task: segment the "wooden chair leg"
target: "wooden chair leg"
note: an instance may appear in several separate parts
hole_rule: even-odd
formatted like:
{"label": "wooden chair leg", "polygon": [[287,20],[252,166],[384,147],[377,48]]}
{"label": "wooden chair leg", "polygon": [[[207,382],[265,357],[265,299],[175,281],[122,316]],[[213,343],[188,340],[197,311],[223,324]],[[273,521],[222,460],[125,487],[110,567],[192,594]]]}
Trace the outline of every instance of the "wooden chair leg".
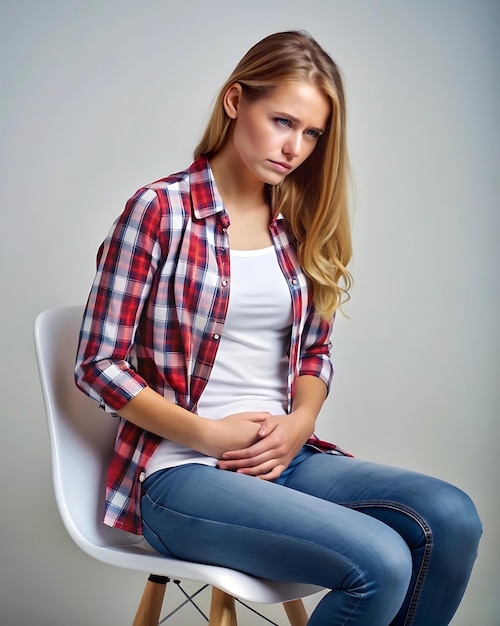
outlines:
{"label": "wooden chair leg", "polygon": [[235,603],[234,597],[213,586],[212,591],[210,613],[210,617],[208,626],[237,626]]}
{"label": "wooden chair leg", "polygon": [[284,608],[291,626],[306,626],[308,618],[303,602],[301,599],[286,602],[282,603]]}
{"label": "wooden chair leg", "polygon": [[160,619],[160,615],[168,579],[165,577],[151,575],[148,579],[138,608],[132,626],[157,626]]}

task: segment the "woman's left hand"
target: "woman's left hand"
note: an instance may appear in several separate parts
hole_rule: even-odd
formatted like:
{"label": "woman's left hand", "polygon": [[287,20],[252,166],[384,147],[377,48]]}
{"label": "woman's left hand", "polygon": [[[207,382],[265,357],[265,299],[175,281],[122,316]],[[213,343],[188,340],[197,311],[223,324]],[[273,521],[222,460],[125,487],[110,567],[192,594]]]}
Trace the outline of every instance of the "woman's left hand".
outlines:
{"label": "woman's left hand", "polygon": [[304,412],[296,411],[286,415],[273,415],[263,422],[258,432],[260,440],[248,448],[224,453],[218,464],[219,469],[232,471],[258,477],[264,480],[270,481],[279,477],[302,447],[312,433],[315,423]]}

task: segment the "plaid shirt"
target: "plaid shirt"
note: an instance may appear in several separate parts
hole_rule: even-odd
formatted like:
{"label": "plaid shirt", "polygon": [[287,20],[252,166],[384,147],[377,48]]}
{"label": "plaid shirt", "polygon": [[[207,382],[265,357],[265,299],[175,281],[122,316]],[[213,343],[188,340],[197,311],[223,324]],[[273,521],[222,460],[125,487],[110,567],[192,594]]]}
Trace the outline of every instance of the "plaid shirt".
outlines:
{"label": "plaid shirt", "polygon": [[[229,219],[215,185],[212,173],[205,158],[199,157],[189,169],[142,188],[131,198],[98,252],[97,271],[83,319],[75,373],[77,386],[108,411],[114,414],[147,385],[165,397],[194,413],[213,366],[227,310],[231,277],[228,235]],[[330,357],[330,336],[333,323],[322,320],[312,307],[306,278],[299,266],[295,250],[287,234],[283,217],[278,215],[269,225],[279,263],[291,291],[293,315],[289,353],[288,390],[288,411],[292,402],[294,381],[297,375],[317,375],[329,387],[333,373]],[[139,535],[142,531],[139,503],[143,473],[161,438],[121,418],[107,479],[104,523]],[[337,450],[335,446],[313,439],[311,443],[322,449]]]}

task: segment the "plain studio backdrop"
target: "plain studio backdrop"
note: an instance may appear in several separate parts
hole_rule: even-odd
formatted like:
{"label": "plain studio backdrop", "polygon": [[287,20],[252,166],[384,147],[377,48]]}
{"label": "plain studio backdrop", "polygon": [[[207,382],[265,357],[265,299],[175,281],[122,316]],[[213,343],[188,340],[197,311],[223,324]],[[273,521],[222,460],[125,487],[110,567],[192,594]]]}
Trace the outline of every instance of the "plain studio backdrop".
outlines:
{"label": "plain studio backdrop", "polygon": [[[350,152],[355,184],[353,288],[346,319],[339,315],[334,333],[335,382],[318,424],[318,433],[363,457],[432,474],[455,483],[473,496],[485,527],[475,571],[453,626],[497,626],[499,622],[499,332],[499,46],[500,6],[498,1],[294,0],[132,1],[4,0],[0,1],[0,99],[2,356],[1,535],[0,623],[4,626],[36,624],[74,626],[131,624],[146,576],[102,565],[83,554],[68,538],[56,510],[52,487],[48,441],[32,343],[32,324],[37,313],[46,308],[84,302],[93,276],[96,249],[128,197],[141,185],[186,167],[207,119],[215,94],[243,53],[263,36],[280,30],[307,29],[332,55],[343,70],[348,99]],[[172,623],[194,625],[196,617],[189,611]],[[283,609],[270,607],[267,614],[283,622]],[[240,624],[257,624],[255,616],[242,612]]]}

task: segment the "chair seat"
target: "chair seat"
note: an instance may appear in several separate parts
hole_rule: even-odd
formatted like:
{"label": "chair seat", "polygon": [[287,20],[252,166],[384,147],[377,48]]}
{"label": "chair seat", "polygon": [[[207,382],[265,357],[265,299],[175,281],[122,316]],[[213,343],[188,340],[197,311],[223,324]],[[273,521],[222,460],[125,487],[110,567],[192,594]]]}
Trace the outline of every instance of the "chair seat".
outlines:
{"label": "chair seat", "polygon": [[232,569],[180,560],[167,557],[152,550],[146,542],[143,541],[134,545],[121,546],[117,545],[97,546],[87,546],[85,552],[96,559],[111,565],[163,576],[210,584],[244,601],[267,604],[284,602],[314,594],[324,589],[314,585],[273,581],[257,578]]}

